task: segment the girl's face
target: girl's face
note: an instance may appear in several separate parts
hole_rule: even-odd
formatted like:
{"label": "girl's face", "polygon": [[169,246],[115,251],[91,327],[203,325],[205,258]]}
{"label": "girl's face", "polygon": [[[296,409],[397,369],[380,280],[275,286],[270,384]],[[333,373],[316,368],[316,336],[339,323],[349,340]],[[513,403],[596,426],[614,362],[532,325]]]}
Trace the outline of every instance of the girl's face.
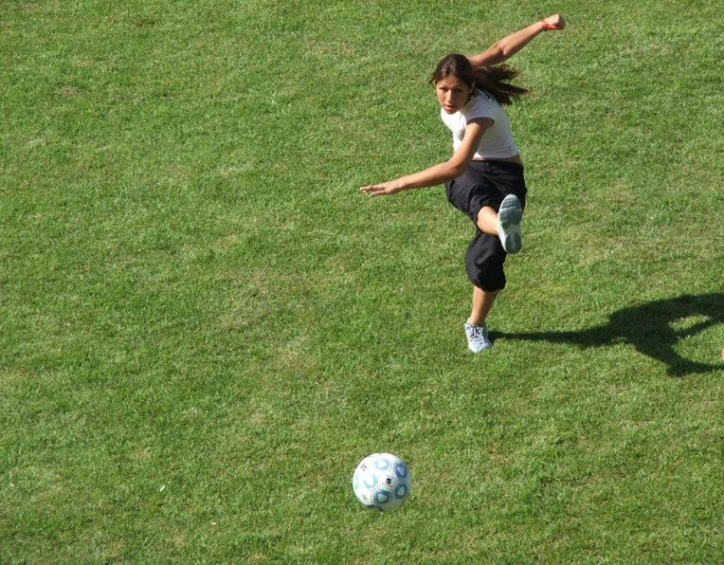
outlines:
{"label": "girl's face", "polygon": [[449,114],[453,114],[462,108],[469,100],[474,88],[474,83],[471,87],[454,76],[450,75],[441,79],[435,83],[435,88],[438,101],[442,109]]}

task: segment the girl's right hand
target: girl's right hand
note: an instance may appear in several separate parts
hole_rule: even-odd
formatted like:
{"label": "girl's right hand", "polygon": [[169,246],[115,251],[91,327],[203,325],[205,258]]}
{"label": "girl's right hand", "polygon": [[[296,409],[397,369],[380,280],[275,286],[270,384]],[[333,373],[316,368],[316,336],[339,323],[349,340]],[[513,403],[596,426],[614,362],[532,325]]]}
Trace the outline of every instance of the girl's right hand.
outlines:
{"label": "girl's right hand", "polygon": [[374,185],[365,186],[360,188],[360,192],[369,194],[373,196],[390,195],[399,192],[404,189],[395,181],[391,181],[383,183]]}

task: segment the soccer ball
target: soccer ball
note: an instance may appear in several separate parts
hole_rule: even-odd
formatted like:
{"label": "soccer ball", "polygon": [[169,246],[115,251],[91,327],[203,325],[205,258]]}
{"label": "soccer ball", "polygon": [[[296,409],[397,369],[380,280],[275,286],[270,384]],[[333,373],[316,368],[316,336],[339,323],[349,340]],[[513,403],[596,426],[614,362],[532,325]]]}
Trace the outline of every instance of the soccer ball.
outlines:
{"label": "soccer ball", "polygon": [[396,509],[401,506],[409,494],[412,483],[410,473],[405,463],[397,456],[387,453],[375,453],[364,458],[358,465],[353,475],[352,481],[354,493],[359,501],[368,508],[384,511]]}

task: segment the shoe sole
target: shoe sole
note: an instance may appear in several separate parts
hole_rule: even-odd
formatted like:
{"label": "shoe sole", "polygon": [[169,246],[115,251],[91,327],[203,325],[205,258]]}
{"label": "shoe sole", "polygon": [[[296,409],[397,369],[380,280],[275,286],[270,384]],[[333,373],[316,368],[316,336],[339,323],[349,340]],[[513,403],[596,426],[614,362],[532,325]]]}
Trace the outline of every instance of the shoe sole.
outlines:
{"label": "shoe sole", "polygon": [[501,230],[500,239],[504,249],[507,253],[512,254],[519,252],[522,247],[522,240],[519,227],[522,217],[522,206],[518,198],[514,195],[507,195],[501,203],[498,214],[499,222],[499,230]]}
{"label": "shoe sole", "polygon": [[486,350],[490,349],[493,345],[489,345],[483,346],[479,348],[475,348],[473,347],[469,344],[468,346],[469,350],[473,353],[479,353]]}

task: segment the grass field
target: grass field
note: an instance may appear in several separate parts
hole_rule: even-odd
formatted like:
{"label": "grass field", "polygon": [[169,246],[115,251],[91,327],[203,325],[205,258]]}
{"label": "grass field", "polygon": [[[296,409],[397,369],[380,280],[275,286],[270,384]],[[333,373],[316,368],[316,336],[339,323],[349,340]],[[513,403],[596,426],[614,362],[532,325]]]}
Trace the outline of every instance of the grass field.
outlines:
{"label": "grass field", "polygon": [[[721,9],[714,0],[628,0],[595,2],[271,1],[0,1],[0,563],[534,563],[714,564],[724,562],[724,362],[724,163]],[[500,37],[558,10],[569,20],[567,31],[542,35],[511,61],[534,94],[508,111],[525,160],[529,197],[524,226],[525,250],[507,261],[508,284],[489,320],[496,346],[477,357],[467,351],[461,325],[469,313],[470,287],[461,261],[473,228],[436,187],[375,200],[359,194],[358,187],[424,168],[449,157],[451,146],[427,78],[437,60],[450,51],[478,53]],[[413,492],[401,511],[384,515],[364,510],[351,493],[351,475],[359,459],[375,450],[397,453],[413,471]]]}

